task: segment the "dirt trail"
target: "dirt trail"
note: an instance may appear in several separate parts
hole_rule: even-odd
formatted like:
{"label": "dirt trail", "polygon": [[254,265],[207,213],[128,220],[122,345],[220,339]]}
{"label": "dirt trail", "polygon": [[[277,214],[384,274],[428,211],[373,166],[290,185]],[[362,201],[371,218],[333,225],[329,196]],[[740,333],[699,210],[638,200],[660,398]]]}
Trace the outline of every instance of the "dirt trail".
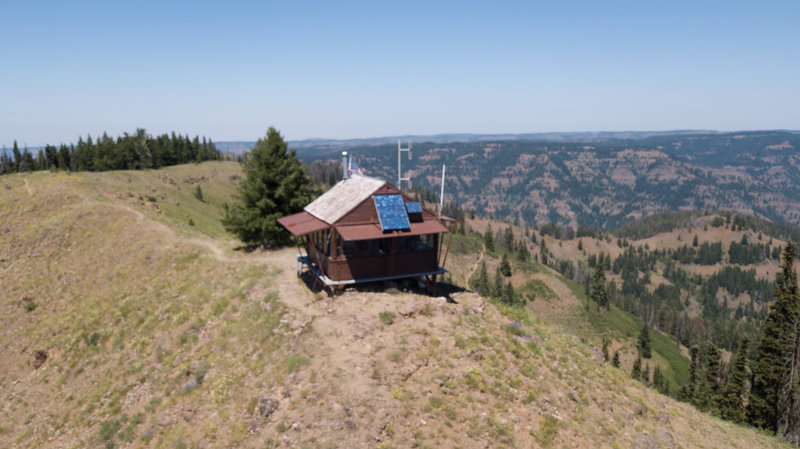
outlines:
{"label": "dirt trail", "polygon": [[25,178],[23,179],[25,187],[29,195],[32,196],[34,195],[34,191],[33,190],[30,186],[27,179]]}

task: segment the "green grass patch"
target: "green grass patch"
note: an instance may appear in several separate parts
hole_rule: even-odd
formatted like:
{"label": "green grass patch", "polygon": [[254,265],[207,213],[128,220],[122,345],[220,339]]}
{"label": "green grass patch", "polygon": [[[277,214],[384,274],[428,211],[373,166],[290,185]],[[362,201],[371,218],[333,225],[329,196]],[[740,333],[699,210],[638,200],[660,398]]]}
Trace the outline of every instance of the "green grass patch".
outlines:
{"label": "green grass patch", "polygon": [[300,355],[294,355],[287,358],[286,363],[286,368],[288,373],[292,373],[297,371],[303,367],[308,365],[310,362],[310,358]]}
{"label": "green grass patch", "polygon": [[465,234],[454,234],[451,241],[450,251],[455,254],[469,254],[473,255],[480,254],[483,249],[483,240],[482,236],[476,233],[469,233]]}
{"label": "green grass patch", "polygon": [[389,325],[393,324],[395,316],[394,312],[388,311],[383,311],[378,314],[380,319],[385,325]]}
{"label": "green grass patch", "polygon": [[[621,339],[628,339],[634,347],[643,323],[639,318],[611,304],[609,311],[601,310],[587,298],[582,286],[571,280],[562,277],[561,279],[584,304],[583,310],[585,316],[592,328],[587,330],[596,333],[607,333],[611,336]],[[654,361],[661,361],[666,368],[662,371],[670,383],[670,390],[675,393],[680,386],[688,383],[690,362],[680,351],[679,347],[668,337],[658,332],[654,331],[650,333]],[[652,371],[653,362],[649,362]]]}
{"label": "green grass patch", "polygon": [[521,287],[520,292],[523,298],[530,302],[539,299],[550,300],[556,297],[555,293],[542,281],[538,279],[530,279]]}

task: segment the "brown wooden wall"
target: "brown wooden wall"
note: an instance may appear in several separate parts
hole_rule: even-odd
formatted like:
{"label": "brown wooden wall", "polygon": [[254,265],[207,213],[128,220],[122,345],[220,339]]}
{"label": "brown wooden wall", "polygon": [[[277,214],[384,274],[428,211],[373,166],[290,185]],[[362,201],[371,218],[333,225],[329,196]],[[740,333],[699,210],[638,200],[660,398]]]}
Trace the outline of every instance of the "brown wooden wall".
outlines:
{"label": "brown wooden wall", "polygon": [[344,280],[403,275],[409,275],[422,272],[431,272],[437,270],[437,252],[433,250],[412,253],[380,256],[350,258],[328,259],[326,266],[328,277],[333,280]]}

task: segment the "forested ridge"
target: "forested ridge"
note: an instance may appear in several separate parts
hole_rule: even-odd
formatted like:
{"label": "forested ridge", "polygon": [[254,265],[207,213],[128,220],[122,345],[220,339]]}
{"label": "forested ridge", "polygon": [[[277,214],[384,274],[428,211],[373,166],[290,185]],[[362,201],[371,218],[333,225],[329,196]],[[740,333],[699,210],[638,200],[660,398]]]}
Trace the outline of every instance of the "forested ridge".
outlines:
{"label": "forested ridge", "polygon": [[[796,367],[800,365],[800,300],[794,268],[795,250],[791,239],[799,230],[789,225],[777,225],[761,219],[728,213],[683,212],[658,215],[630,223],[621,234],[643,238],[631,240],[591,228],[574,229],[553,223],[536,226],[490,222],[484,233],[467,232],[465,238],[480,241],[488,258],[480,261],[468,284],[482,294],[512,305],[547,299],[548,294],[522,273],[530,272],[537,263],[545,265],[584,287],[589,315],[597,317],[601,334],[618,331],[620,310],[635,317],[642,324],[637,343],[638,356],[630,372],[632,377],[663,393],[692,404],[700,410],[725,419],[770,430],[791,443],[800,443],[800,389]],[[668,367],[651,359],[651,329],[669,337],[676,345],[689,349],[688,371],[680,375],[680,362],[670,361]],[[610,354],[605,336],[602,350],[606,361],[620,367],[619,354]],[[777,278],[764,277],[764,268],[779,266]],[[587,253],[586,248],[596,248],[611,244],[611,250]],[[513,283],[510,277],[516,272],[524,275]],[[649,242],[668,242],[661,246],[651,246]],[[680,243],[686,234],[693,237]]]}
{"label": "forested ridge", "polygon": [[[743,133],[667,135],[640,139],[606,139],[574,141],[549,141],[504,140],[473,142],[421,142],[412,145],[413,158],[402,162],[404,176],[410,173],[412,184],[428,187],[436,193],[439,189],[442,165],[447,165],[446,193],[460,198],[462,207],[474,210],[477,215],[533,223],[556,223],[610,230],[641,217],[664,211],[691,210],[725,210],[786,223],[800,224],[800,134],[780,131]],[[354,145],[340,148],[348,151],[369,175],[391,180],[397,177],[397,148],[396,144]],[[339,152],[309,146],[298,152],[301,158],[334,162],[339,161]]]}
{"label": "forested ridge", "polygon": [[147,134],[145,130],[140,128],[133,134],[125,133],[115,139],[105,133],[97,139],[87,136],[85,140],[80,136],[76,144],[47,145],[33,153],[25,148],[21,150],[15,140],[9,156],[5,150],[0,155],[0,174],[46,170],[90,171],[124,170],[154,168],[187,163],[221,159],[221,154],[209,138],[196,136],[194,138],[174,133],[155,136]]}

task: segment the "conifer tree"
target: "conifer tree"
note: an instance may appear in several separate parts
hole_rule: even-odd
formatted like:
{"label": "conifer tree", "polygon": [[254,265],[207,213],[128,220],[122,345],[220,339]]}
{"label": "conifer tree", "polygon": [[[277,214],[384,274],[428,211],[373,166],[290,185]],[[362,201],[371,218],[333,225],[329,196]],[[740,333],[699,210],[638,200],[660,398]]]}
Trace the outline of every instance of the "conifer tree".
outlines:
{"label": "conifer tree", "polygon": [[635,360],[632,368],[631,377],[634,379],[641,379],[642,371],[642,362],[641,355],[638,355],[636,360]]}
{"label": "conifer tree", "polygon": [[482,260],[477,271],[470,280],[470,286],[473,290],[477,292],[482,296],[489,296],[489,282],[487,270],[485,261]]}
{"label": "conifer tree", "polygon": [[720,400],[720,411],[721,415],[724,419],[733,421],[739,423],[743,422],[745,418],[745,406],[748,397],[747,384],[748,355],[749,345],[749,341],[746,336],[742,340],[737,351],[735,360],[732,365],[733,367],[727,383],[723,388]]}
{"label": "conifer tree", "polygon": [[602,340],[602,352],[604,357],[604,361],[606,364],[609,360],[609,349],[610,341],[607,336],[604,336]]}
{"label": "conifer tree", "polygon": [[486,248],[486,252],[491,255],[495,254],[496,246],[495,242],[492,227],[490,222],[484,234],[484,243]]}
{"label": "conifer tree", "polygon": [[495,276],[491,296],[501,300],[503,294],[505,285],[502,273],[499,267],[495,270]]}
{"label": "conifer tree", "polygon": [[706,376],[702,369],[698,374],[697,381],[691,401],[694,406],[700,410],[706,412],[712,409],[712,404],[711,389]]}
{"label": "conifer tree", "polygon": [[643,371],[642,369],[641,381],[647,385],[651,384],[650,383],[650,373],[649,364],[645,364]]}
{"label": "conifer tree", "polygon": [[690,366],[689,378],[688,395],[687,399],[691,401],[698,383],[699,359],[699,349],[697,345],[693,345],[690,350],[691,357]]}
{"label": "conifer tree", "polygon": [[612,361],[612,366],[618,368],[620,367],[620,363],[619,352],[615,350],[614,355]]}
{"label": "conifer tree", "polygon": [[598,262],[599,263],[595,266],[590,287],[590,291],[591,299],[601,307],[607,310],[609,309],[609,304],[608,291],[606,283],[605,270],[605,264]]}
{"label": "conifer tree", "polygon": [[640,332],[638,344],[640,352],[643,357],[647,359],[651,358],[651,340],[649,332],[649,327],[645,321]]}
{"label": "conifer tree", "polygon": [[504,253],[502,257],[499,269],[504,277],[511,277],[512,271],[511,266],[506,253]]}
{"label": "conifer tree", "polygon": [[204,197],[201,185],[198,184],[195,189],[194,193],[194,197],[199,200],[199,201],[204,202]]}
{"label": "conifer tree", "polygon": [[13,171],[15,172],[19,172],[20,170],[20,166],[22,162],[22,155],[19,149],[18,144],[16,140],[14,140],[13,143],[13,148],[12,152],[13,156],[14,167]]}
{"label": "conifer tree", "polygon": [[239,204],[227,206],[223,223],[226,229],[236,235],[249,246],[262,244],[273,247],[289,243],[289,234],[277,222],[278,218],[301,211],[312,198],[313,194],[312,184],[303,165],[296,159],[296,150],[290,150],[280,133],[274,128],[270,127],[265,137],[258,140],[254,149],[245,156],[243,167],[245,178],[240,182],[238,192]]}
{"label": "conifer tree", "polygon": [[721,392],[721,366],[722,362],[721,357],[721,351],[713,342],[708,344],[706,360],[706,376],[710,388],[712,401],[718,403]]}
{"label": "conifer tree", "polygon": [[793,329],[798,317],[798,294],[797,275],[793,268],[795,248],[791,240],[783,250],[781,271],[777,274],[776,283],[775,300],[771,306],[764,324],[763,332],[756,351],[756,360],[753,366],[753,383],[747,410],[747,421],[755,426],[776,431],[778,422],[778,392],[785,375],[784,368],[787,358],[791,358],[792,348],[786,346],[792,339]]}

